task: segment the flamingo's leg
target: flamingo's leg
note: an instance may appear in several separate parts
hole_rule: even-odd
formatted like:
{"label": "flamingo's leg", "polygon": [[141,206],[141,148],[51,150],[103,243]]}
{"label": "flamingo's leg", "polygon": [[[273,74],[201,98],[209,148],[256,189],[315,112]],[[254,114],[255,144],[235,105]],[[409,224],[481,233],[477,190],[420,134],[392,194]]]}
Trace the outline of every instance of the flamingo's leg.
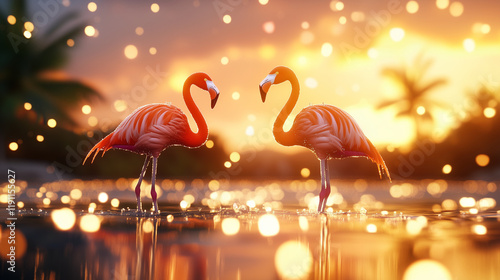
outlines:
{"label": "flamingo's leg", "polygon": [[142,212],[142,206],[140,194],[141,192],[140,187],[146,171],[148,164],[149,164],[150,156],[146,156],[146,158],[143,166],[141,172],[138,182],[135,188],[135,190],[137,201],[137,210],[138,212]]}
{"label": "flamingo's leg", "polygon": [[157,214],[159,214],[158,213],[157,194],[155,189],[155,185],[157,168],[157,157],[153,157],[152,173],[152,177],[151,194],[152,199],[154,206],[154,213]]}
{"label": "flamingo's leg", "polygon": [[319,199],[318,212],[323,212],[325,208],[327,200],[330,194],[330,182],[328,166],[327,159],[322,159],[320,160],[321,168],[321,190],[319,195]]}

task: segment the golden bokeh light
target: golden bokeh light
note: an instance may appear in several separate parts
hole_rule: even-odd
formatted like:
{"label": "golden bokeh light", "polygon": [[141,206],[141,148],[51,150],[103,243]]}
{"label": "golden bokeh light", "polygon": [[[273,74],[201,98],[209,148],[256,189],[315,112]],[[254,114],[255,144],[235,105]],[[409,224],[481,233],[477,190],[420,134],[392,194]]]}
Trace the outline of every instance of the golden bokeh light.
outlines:
{"label": "golden bokeh light", "polygon": [[419,280],[423,279],[430,280],[451,280],[452,277],[449,271],[444,265],[439,262],[435,260],[427,259],[419,260],[411,264],[406,270],[403,276],[403,280]]}
{"label": "golden bokeh light", "polygon": [[221,227],[222,231],[224,234],[229,236],[236,235],[240,230],[240,221],[236,218],[224,218],[221,223]]}
{"label": "golden bokeh light", "polygon": [[263,5],[267,5],[269,1],[270,0],[259,0],[259,4]]}
{"label": "golden bokeh light", "polygon": [[87,105],[83,105],[81,109],[83,114],[87,114],[86,115],[90,114],[92,110],[91,111],[91,106]]}
{"label": "golden bokeh light", "polygon": [[24,105],[24,109],[28,111],[32,109],[32,104],[28,102],[25,102]]}
{"label": "golden bokeh light", "polygon": [[330,43],[326,42],[325,44],[324,42],[321,48],[321,53],[324,57],[328,57],[332,54],[333,50],[333,46]]}
{"label": "golden bokeh light", "polygon": [[73,39],[68,39],[66,42],[67,46],[72,47],[76,44],[75,43]]}
{"label": "golden bokeh light", "polygon": [[460,197],[459,203],[461,207],[466,208],[474,207],[476,204],[476,200],[472,197],[462,197],[461,199]]}
{"label": "golden bokeh light", "polygon": [[136,46],[131,44],[128,44],[124,49],[124,54],[126,58],[131,59],[131,60],[136,58],[138,55],[138,50]]}
{"label": "golden bokeh light", "polygon": [[79,200],[81,199],[83,194],[81,190],[79,189],[72,189],[69,194],[70,198],[75,200]]}
{"label": "golden bokeh light", "polygon": [[476,164],[479,166],[484,167],[488,165],[490,161],[490,159],[488,155],[484,154],[478,154],[475,159]]}
{"label": "golden bokeh light", "polygon": [[28,39],[30,39],[32,37],[32,33],[30,31],[26,30],[23,32],[24,37]]}
{"label": "golden bokeh light", "polygon": [[420,115],[424,115],[426,111],[425,107],[423,106],[418,106],[416,112],[417,110],[417,114]]}
{"label": "golden bokeh light", "polygon": [[26,30],[30,32],[33,32],[34,30],[34,24],[32,22],[28,21],[27,20],[24,24],[25,31]]}
{"label": "golden bokeh light", "polygon": [[463,41],[463,46],[466,51],[470,53],[471,52],[473,52],[476,46],[474,39],[468,38]]}
{"label": "golden bokeh light", "polygon": [[135,31],[136,35],[140,36],[144,34],[144,29],[141,27],[136,27]]}
{"label": "golden bokeh light", "polygon": [[208,140],[205,144],[205,146],[209,149],[213,148],[214,146],[214,142],[212,140]]}
{"label": "golden bokeh light", "polygon": [[405,33],[404,29],[397,27],[393,28],[392,28],[389,33],[390,37],[394,42],[398,42],[402,41],[405,35]]}
{"label": "golden bokeh light", "polygon": [[454,17],[459,17],[463,14],[464,10],[463,4],[461,2],[455,1],[449,6],[450,12],[450,14]]}
{"label": "golden bokeh light", "polygon": [[118,112],[122,112],[126,110],[127,108],[127,102],[123,100],[116,100],[113,104],[116,111]]}
{"label": "golden bokeh light", "polygon": [[10,14],[7,18],[8,23],[12,25],[14,25],[16,23],[16,19],[15,16],[11,15]]}
{"label": "golden bokeh light", "polygon": [[275,30],[275,26],[274,22],[270,21],[263,23],[262,27],[265,33],[272,34]]}
{"label": "golden bokeh light", "polygon": [[486,235],[487,233],[487,228],[483,225],[473,225],[472,228],[471,227],[473,233],[477,235]]}
{"label": "golden bokeh light", "polygon": [[239,100],[240,98],[240,93],[236,91],[232,93],[232,99],[235,100]]}
{"label": "golden bokeh light", "polygon": [[261,216],[260,216],[258,220],[258,228],[261,235],[267,237],[274,236],[278,234],[280,230],[280,225],[278,220],[276,216],[272,214],[265,214]]}
{"label": "golden bokeh light", "polygon": [[152,3],[154,4],[151,4],[150,8],[153,13],[158,13],[160,9],[160,6],[156,3]]}
{"label": "golden bokeh light", "polygon": [[412,14],[417,13],[419,9],[419,5],[417,1],[415,1],[411,0],[413,1],[408,1],[406,5],[406,9],[408,13]]}
{"label": "golden bokeh light", "polygon": [[109,197],[107,193],[105,192],[100,192],[98,195],[98,201],[101,203],[106,203],[108,201]]}
{"label": "golden bokeh light", "polygon": [[436,0],[436,7],[439,9],[446,9],[449,5],[449,0]]}
{"label": "golden bokeh light", "polygon": [[224,167],[229,168],[231,168],[232,164],[230,161],[225,161],[224,163]]}
{"label": "golden bokeh light", "polygon": [[87,7],[90,12],[94,12],[97,11],[97,4],[94,2],[89,2],[87,6]]}
{"label": "golden bokeh light", "polygon": [[96,34],[96,30],[93,26],[89,25],[85,27],[84,32],[86,36],[91,37],[95,36]]}
{"label": "golden bokeh light", "polygon": [[378,230],[376,225],[374,224],[368,224],[366,227],[366,231],[369,233],[376,233],[377,231]]}
{"label": "golden bokeh light", "polygon": [[496,114],[496,109],[494,108],[488,107],[483,110],[483,115],[487,118],[493,118]]}
{"label": "golden bokeh light", "polygon": [[80,218],[80,224],[79,222],[80,229],[84,232],[93,233],[99,231],[101,224],[100,218],[93,214],[86,214]]}
{"label": "golden bokeh light", "polygon": [[223,57],[222,57],[220,61],[222,65],[227,65],[229,62],[229,58],[225,56]]}
{"label": "golden bokeh light", "polygon": [[442,173],[445,174],[450,174],[452,170],[452,166],[449,164],[445,164],[442,168]]}
{"label": "golden bokeh light", "polygon": [[65,204],[69,204],[71,201],[71,200],[70,196],[66,195],[63,195],[60,200],[61,202],[61,203]]}
{"label": "golden bokeh light", "polygon": [[313,261],[313,256],[309,248],[308,244],[294,240],[290,240],[280,245],[276,252],[274,260],[276,270],[281,279],[308,279],[312,271],[314,262]]}
{"label": "golden bokeh light", "polygon": [[300,172],[301,176],[304,178],[308,178],[310,175],[310,170],[307,168],[302,168]]}
{"label": "golden bokeh light", "polygon": [[89,126],[94,127],[98,124],[98,119],[94,116],[90,116],[87,121],[89,125]]}
{"label": "golden bokeh light", "polygon": [[51,118],[51,120],[50,118],[47,122],[48,127],[53,128],[55,128],[57,126],[57,122],[56,120]]}
{"label": "golden bokeh light", "polygon": [[112,207],[118,208],[120,204],[120,203],[119,199],[115,198],[113,198],[110,202]]}
{"label": "golden bokeh light", "polygon": [[230,160],[233,162],[238,162],[240,159],[240,154],[237,152],[232,152],[230,155]]}
{"label": "golden bokeh light", "polygon": [[66,231],[72,229],[75,224],[76,220],[76,216],[73,210],[68,208],[60,208],[62,209],[57,209],[52,211],[51,216],[51,218],[56,227],[60,230]]}
{"label": "golden bokeh light", "polygon": [[157,49],[154,47],[150,47],[149,52],[151,55],[156,55],[157,53]]}
{"label": "golden bokeh light", "polygon": [[228,24],[231,23],[232,19],[230,15],[226,14],[227,15],[224,15],[222,19],[224,23]]}
{"label": "golden bokeh light", "polygon": [[17,151],[19,147],[19,146],[16,142],[12,142],[8,144],[10,145],[8,146],[11,151]]}
{"label": "golden bokeh light", "polygon": [[254,129],[253,126],[247,126],[246,131],[245,129],[245,134],[248,136],[253,136],[255,132],[254,133]]}

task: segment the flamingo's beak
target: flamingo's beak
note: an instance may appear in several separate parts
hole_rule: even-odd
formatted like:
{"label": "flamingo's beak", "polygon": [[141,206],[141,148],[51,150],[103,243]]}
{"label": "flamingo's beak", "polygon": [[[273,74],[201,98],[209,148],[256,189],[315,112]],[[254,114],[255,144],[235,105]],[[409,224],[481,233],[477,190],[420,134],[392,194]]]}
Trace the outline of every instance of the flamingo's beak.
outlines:
{"label": "flamingo's beak", "polygon": [[273,84],[276,77],[276,74],[270,74],[260,83],[259,87],[261,95],[262,101],[264,103],[267,95],[267,93],[271,85]]}
{"label": "flamingo's beak", "polygon": [[208,80],[206,81],[207,85],[207,89],[211,97],[211,108],[213,109],[215,106],[217,102],[219,95],[219,90],[211,80]]}

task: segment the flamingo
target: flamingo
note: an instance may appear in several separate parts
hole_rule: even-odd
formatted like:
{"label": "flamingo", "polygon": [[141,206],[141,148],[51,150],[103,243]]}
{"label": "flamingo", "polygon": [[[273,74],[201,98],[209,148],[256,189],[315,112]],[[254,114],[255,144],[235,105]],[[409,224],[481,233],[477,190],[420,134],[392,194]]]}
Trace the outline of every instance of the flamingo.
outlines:
{"label": "flamingo", "polygon": [[290,68],[279,66],[273,69],[259,85],[262,101],[265,102],[268,91],[271,85],[290,81],[292,89],[291,95],[274,122],[273,135],[278,143],[285,146],[299,145],[312,150],[320,161],[321,183],[321,190],[319,196],[318,212],[323,212],[330,192],[330,182],[328,164],[329,159],[337,159],[353,157],[365,157],[377,164],[380,177],[382,178],[382,169],[391,181],[390,174],[384,161],[378,151],[362,131],[355,119],[342,109],[331,105],[313,105],[303,108],[296,117],[290,130],[286,132],[283,129],[283,125],[295,106],[299,96],[299,84],[295,74]]}
{"label": "flamingo", "polygon": [[191,130],[186,115],[178,108],[168,103],[157,103],[145,105],[138,108],[123,120],[113,131],[94,146],[87,155],[83,164],[91,154],[95,152],[92,162],[101,150],[103,154],[110,149],[120,149],[140,154],[146,156],[135,190],[137,201],[137,211],[141,213],[142,209],[140,194],[140,187],[148,165],[152,158],[152,180],[151,195],[154,207],[154,213],[158,214],[157,194],[155,188],[157,165],[157,160],[163,150],[171,146],[182,146],[190,148],[197,148],[204,144],[208,137],[208,127],[200,111],[194,102],[190,90],[192,84],[210,93],[211,100],[211,108],[213,109],[219,97],[219,91],[208,75],[204,73],[194,73],[187,78],[183,87],[183,97],[188,109],[196,122],[198,129],[196,133]]}

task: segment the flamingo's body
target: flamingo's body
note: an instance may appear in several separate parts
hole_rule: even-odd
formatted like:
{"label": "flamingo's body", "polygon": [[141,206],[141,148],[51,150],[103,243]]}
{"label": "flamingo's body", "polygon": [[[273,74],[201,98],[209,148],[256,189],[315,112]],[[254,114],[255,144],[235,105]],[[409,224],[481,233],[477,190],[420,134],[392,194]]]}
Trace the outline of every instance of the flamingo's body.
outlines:
{"label": "flamingo's body", "polygon": [[208,127],[201,113],[195,104],[191,96],[190,89],[191,85],[195,85],[209,92],[211,96],[212,104],[213,109],[219,96],[219,91],[208,76],[203,73],[193,73],[186,81],[184,85],[183,92],[184,100],[198,127],[198,133],[191,132],[187,117],[179,108],[169,104],[151,104],[145,105],[137,109],[118,125],[116,129],[93,147],[86,156],[84,163],[91,154],[95,152],[92,161],[102,149],[103,154],[110,149],[120,149],[146,155],[146,158],[135,190],[138,204],[138,211],[142,210],[140,195],[140,187],[147,167],[151,158],[153,159],[151,195],[154,205],[154,211],[158,214],[157,195],[155,189],[155,184],[157,163],[157,159],[163,150],[171,146],[179,145],[191,148],[195,148],[204,144],[208,137]]}
{"label": "flamingo's body", "polygon": [[285,146],[300,145],[313,151],[320,161],[322,184],[318,211],[323,212],[330,192],[330,182],[327,161],[334,158],[365,157],[370,159],[377,164],[380,176],[384,170],[390,180],[390,175],[385,163],[377,150],[363,132],[352,116],[343,110],[331,105],[314,105],[306,107],[296,116],[292,126],[288,132],[283,131],[283,125],[297,102],[299,94],[299,84],[297,78],[291,69],[279,65],[260,83],[260,90],[263,102],[271,85],[281,83],[285,81],[290,81],[292,88],[291,96],[279,114],[274,124],[273,133],[277,142]]}

